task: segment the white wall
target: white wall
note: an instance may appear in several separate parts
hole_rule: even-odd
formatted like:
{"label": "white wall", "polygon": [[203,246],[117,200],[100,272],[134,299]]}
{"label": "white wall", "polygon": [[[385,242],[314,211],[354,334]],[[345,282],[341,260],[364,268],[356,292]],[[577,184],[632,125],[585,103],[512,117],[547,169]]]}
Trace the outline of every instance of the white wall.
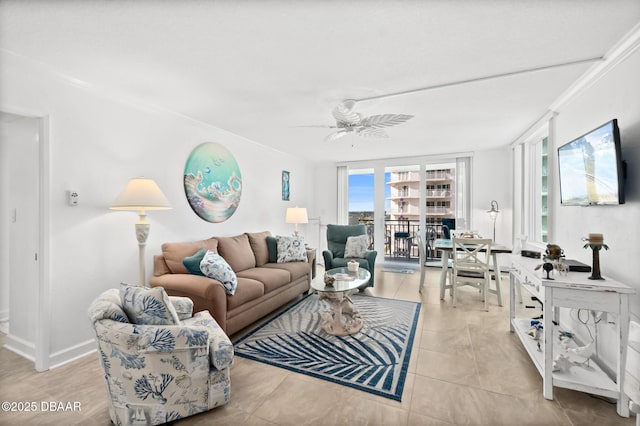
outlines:
{"label": "white wall", "polygon": [[[99,89],[76,84],[28,61],[5,53],[2,57],[0,111],[31,111],[50,116],[50,223],[51,235],[47,236],[50,248],[51,324],[50,328],[52,363],[62,362],[93,347],[93,333],[87,317],[88,304],[103,290],[117,286],[122,281],[137,282],[137,243],[134,232],[136,213],[111,211],[107,208],[132,177],[143,176],[155,179],[173,206],[173,210],[149,213],[151,231],[147,245],[147,277],[152,272],[152,255],[160,252],[160,245],[167,241],[186,241],[220,235],[233,235],[247,231],[271,230],[275,234],[291,234],[293,227],[284,223],[286,207],[298,205],[309,207],[309,216],[315,216],[312,194],[306,189],[314,186],[313,167],[303,160],[265,147],[217,128],[170,113],[124,100],[113,99]],[[184,196],[182,177],[185,162],[192,149],[206,141],[217,142],[229,149],[238,162],[243,178],[242,198],[237,212],[226,222],[214,224],[202,220],[191,210]],[[291,172],[291,202],[281,201],[281,170]],[[66,192],[69,188],[79,192],[81,205],[75,207],[66,206]]]}
{"label": "white wall", "polygon": [[[602,233],[609,248],[600,252],[600,265],[602,274],[634,287],[636,294],[630,298],[631,318],[640,321],[640,263],[638,259],[638,242],[640,238],[640,79],[640,50],[637,50],[560,110],[556,122],[556,146],[549,147],[549,193],[551,202],[549,215],[550,241],[563,247],[567,257],[579,260],[587,264],[592,265],[592,251],[583,248],[584,242],[580,239],[591,233]],[[622,156],[627,163],[628,173],[625,186],[626,200],[625,205],[580,207],[576,206],[561,206],[558,194],[559,183],[557,163],[557,147],[614,118],[618,118],[621,138]],[[596,327],[590,326],[597,343],[598,354],[610,371],[616,367],[617,335],[615,325],[602,322]],[[573,329],[586,342],[590,341],[588,333],[582,324],[576,320],[578,314],[574,312],[564,312],[561,318],[561,326]],[[587,318],[588,313],[583,312],[581,319]],[[608,320],[616,322],[616,317]]]}
{"label": "white wall", "polygon": [[[640,49],[633,54],[560,110],[556,122],[556,146],[549,148],[550,199],[552,203],[550,215],[550,240],[564,248],[567,256],[591,265],[591,251],[583,248],[584,242],[580,239],[590,233],[602,233],[610,250],[600,252],[600,264],[603,275],[609,276],[635,288],[637,293],[631,302],[631,309],[637,320],[640,316],[640,264],[638,260],[638,242],[640,238],[640,78]],[[617,117],[621,136],[622,157],[627,163],[628,173],[625,186],[626,203],[622,205],[581,207],[577,206],[561,206],[558,194],[557,147],[612,119]]]}
{"label": "white wall", "polygon": [[496,199],[500,212],[496,219],[496,242],[510,246],[512,239],[512,204],[510,150],[506,148],[492,150],[478,151],[474,152],[472,176],[472,199],[471,203],[472,217],[472,228],[484,237],[493,238],[493,224],[487,212],[491,207],[491,201]]}

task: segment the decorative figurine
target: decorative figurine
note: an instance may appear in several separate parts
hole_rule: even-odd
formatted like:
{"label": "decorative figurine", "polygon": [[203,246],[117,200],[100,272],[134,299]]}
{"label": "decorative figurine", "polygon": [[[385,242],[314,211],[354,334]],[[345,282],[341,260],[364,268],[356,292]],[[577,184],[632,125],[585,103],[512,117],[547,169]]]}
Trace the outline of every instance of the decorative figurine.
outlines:
{"label": "decorative figurine", "polygon": [[599,253],[602,248],[609,249],[607,245],[604,242],[603,234],[595,233],[590,233],[588,238],[581,239],[588,242],[582,247],[585,248],[590,247],[592,250],[592,275],[587,279],[596,280],[604,280],[600,272],[599,257]]}
{"label": "decorative figurine", "polygon": [[325,286],[329,287],[333,287],[334,282],[335,284],[335,279],[333,276],[325,274],[324,279]]}
{"label": "decorative figurine", "polygon": [[553,263],[547,262],[545,262],[542,266],[543,270],[545,270],[547,274],[546,279],[550,280],[554,280],[555,279],[550,277],[550,273],[554,268],[554,267]]}
{"label": "decorative figurine", "polygon": [[545,260],[551,260],[556,261],[564,257],[564,251],[559,245],[553,244],[548,244],[547,247],[545,254]]}

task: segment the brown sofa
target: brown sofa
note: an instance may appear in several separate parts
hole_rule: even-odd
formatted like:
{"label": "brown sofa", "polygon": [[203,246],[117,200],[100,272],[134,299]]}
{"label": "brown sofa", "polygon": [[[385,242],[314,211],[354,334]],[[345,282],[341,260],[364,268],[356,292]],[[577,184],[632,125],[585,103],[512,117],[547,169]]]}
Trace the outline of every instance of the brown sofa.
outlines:
{"label": "brown sofa", "polygon": [[[315,263],[315,250],[307,250],[307,262],[302,261],[285,263],[274,263],[274,245],[272,241],[270,252],[267,237],[271,237],[270,231],[256,233],[247,233],[232,237],[215,237],[205,240],[190,242],[166,243],[162,244],[162,255],[154,255],[154,273],[150,281],[151,287],[163,286],[169,295],[189,297],[194,303],[194,312],[208,310],[225,332],[229,335],[233,334],[301,295],[309,291],[312,277],[312,267]],[[186,257],[194,255],[201,247],[211,250],[221,255],[236,273],[238,280],[237,290],[233,296],[227,295],[221,283],[215,279],[189,273],[182,261]]]}

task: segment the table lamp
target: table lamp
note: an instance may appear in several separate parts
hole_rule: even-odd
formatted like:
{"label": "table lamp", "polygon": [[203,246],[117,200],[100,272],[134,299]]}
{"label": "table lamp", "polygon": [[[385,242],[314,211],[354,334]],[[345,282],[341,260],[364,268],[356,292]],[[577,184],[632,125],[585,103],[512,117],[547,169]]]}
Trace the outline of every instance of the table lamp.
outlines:
{"label": "table lamp", "polygon": [[295,208],[287,208],[286,215],[286,223],[291,223],[295,224],[295,230],[294,234],[297,239],[299,237],[298,228],[298,224],[303,223],[305,224],[308,223],[308,216],[306,208],[300,208],[296,206]]}
{"label": "table lamp", "polygon": [[109,207],[113,210],[126,210],[139,211],[139,219],[135,226],[136,236],[138,241],[139,251],[139,282],[141,286],[146,286],[145,267],[145,247],[150,228],[150,224],[146,220],[146,210],[166,210],[171,209],[169,202],[156,183],[151,179],[141,177],[131,179],[123,191]]}

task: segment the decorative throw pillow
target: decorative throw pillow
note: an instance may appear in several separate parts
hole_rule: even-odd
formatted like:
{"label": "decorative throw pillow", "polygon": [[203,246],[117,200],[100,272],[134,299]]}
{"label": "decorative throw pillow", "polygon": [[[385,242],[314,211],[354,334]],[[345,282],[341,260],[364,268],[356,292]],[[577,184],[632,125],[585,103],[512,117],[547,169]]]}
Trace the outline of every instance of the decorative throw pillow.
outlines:
{"label": "decorative throw pillow", "polygon": [[205,276],[218,280],[223,286],[227,294],[234,295],[237,287],[237,276],[231,267],[221,255],[211,251],[207,251],[200,264],[200,269]]}
{"label": "decorative throw pillow", "polygon": [[272,263],[277,263],[278,252],[277,247],[277,241],[276,237],[270,236],[266,237],[269,254],[269,262]]}
{"label": "decorative throw pillow", "polygon": [[182,262],[185,267],[190,274],[199,275],[204,276],[200,268],[200,264],[203,258],[207,251],[207,248],[200,248],[194,255],[187,257],[183,258]]}
{"label": "decorative throw pillow", "polygon": [[134,286],[122,283],[120,287],[120,296],[123,309],[127,315],[131,323],[145,325],[179,325],[180,321],[176,312],[169,299],[168,295],[162,287],[147,288],[138,286]]}
{"label": "decorative throw pillow", "polygon": [[352,236],[348,237],[346,242],[345,249],[345,258],[365,258],[368,246],[368,239],[367,235],[361,235],[359,236]]}
{"label": "decorative throw pillow", "polygon": [[307,257],[303,239],[302,237],[294,237],[276,236],[277,246],[277,263],[284,263],[298,261],[306,261]]}

